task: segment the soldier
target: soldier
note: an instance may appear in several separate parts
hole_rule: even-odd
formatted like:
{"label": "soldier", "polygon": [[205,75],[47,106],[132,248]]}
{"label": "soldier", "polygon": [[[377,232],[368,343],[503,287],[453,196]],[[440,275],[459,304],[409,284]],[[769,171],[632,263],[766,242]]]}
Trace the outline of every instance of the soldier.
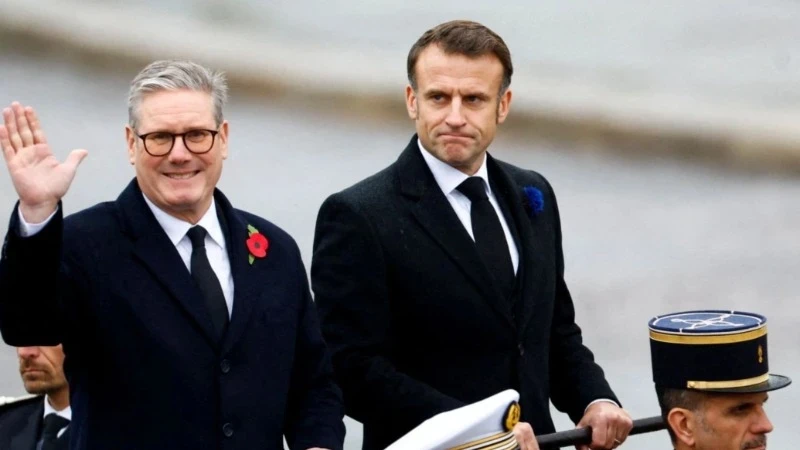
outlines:
{"label": "soldier", "polygon": [[767,392],[788,386],[792,381],[787,377],[768,373],[766,318],[758,314],[727,311],[692,311],[656,317],[649,322],[653,376],[663,417],[675,450],[727,450],[766,449],[767,435],[773,428],[763,408],[768,396]]}
{"label": "soldier", "polygon": [[0,448],[8,450],[66,450],[68,446],[71,411],[69,403],[69,389],[63,370],[64,353],[61,344],[57,346],[18,347],[19,368],[25,390],[34,397],[28,396],[13,400],[0,406]]}

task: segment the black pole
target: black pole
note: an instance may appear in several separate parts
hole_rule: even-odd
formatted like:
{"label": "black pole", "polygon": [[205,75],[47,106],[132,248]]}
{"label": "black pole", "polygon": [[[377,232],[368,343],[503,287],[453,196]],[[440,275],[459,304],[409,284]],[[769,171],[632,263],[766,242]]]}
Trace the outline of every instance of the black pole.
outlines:
{"label": "black pole", "polygon": [[[588,427],[538,436],[537,435],[536,439],[540,447],[551,448],[558,448],[591,443],[591,428]],[[667,428],[661,416],[654,416],[633,421],[633,427],[629,435],[635,435],[657,431]]]}

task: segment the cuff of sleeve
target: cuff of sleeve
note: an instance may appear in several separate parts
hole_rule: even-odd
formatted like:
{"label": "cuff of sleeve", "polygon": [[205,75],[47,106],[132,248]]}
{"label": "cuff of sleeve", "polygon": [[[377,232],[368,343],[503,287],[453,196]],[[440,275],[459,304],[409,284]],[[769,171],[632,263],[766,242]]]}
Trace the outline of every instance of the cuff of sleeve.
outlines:
{"label": "cuff of sleeve", "polygon": [[588,409],[594,404],[600,402],[608,402],[613,404],[618,407],[620,407],[620,405],[615,401],[610,399],[600,398],[602,399],[597,399],[593,401],[588,404],[584,411],[584,415]]}
{"label": "cuff of sleeve", "polygon": [[26,222],[21,212],[18,208],[17,210],[19,221],[19,233],[21,237],[29,237],[34,235],[41,231],[53,218],[59,210],[58,206],[55,211],[45,220],[39,223],[33,224]]}

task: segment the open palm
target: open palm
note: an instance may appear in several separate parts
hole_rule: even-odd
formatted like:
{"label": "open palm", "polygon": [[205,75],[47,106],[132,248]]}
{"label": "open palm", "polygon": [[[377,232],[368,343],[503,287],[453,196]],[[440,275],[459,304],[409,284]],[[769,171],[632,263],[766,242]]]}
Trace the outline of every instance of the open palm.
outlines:
{"label": "open palm", "polygon": [[4,126],[0,126],[0,142],[12,181],[20,199],[20,210],[27,221],[36,223],[43,220],[55,210],[57,204],[67,191],[75,175],[78,165],[87,154],[86,150],[73,150],[65,162],[61,163],[55,157],[50,149],[33,108],[14,102],[10,107],[3,110]]}

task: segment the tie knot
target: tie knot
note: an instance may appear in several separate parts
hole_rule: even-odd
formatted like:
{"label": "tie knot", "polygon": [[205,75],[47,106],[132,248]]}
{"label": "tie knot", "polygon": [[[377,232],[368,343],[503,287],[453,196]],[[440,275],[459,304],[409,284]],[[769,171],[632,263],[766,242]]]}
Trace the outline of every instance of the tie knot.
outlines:
{"label": "tie knot", "polygon": [[484,179],[474,176],[468,178],[457,187],[458,190],[468,198],[472,202],[488,199],[485,188]]}
{"label": "tie knot", "polygon": [[65,427],[71,422],[66,418],[62,417],[55,413],[48,413],[44,418],[43,425],[43,429],[42,433],[43,437],[56,437],[58,432]]}
{"label": "tie knot", "polygon": [[208,232],[201,226],[198,225],[193,227],[188,230],[187,234],[192,244],[193,249],[198,248],[205,247],[205,238]]}

